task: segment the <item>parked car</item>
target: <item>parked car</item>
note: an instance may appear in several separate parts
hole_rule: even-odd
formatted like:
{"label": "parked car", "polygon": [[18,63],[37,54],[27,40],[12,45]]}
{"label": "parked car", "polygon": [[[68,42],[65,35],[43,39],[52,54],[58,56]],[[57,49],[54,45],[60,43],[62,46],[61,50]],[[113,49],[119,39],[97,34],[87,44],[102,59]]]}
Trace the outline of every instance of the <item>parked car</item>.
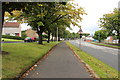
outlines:
{"label": "parked car", "polygon": [[30,37],[26,37],[24,40],[24,42],[32,42],[32,39]]}
{"label": "parked car", "polygon": [[24,39],[24,42],[33,42],[37,39],[33,37],[32,38],[28,37],[27,37]]}
{"label": "parked car", "polygon": [[34,41],[35,43],[36,39],[35,37],[31,37],[33,43]]}

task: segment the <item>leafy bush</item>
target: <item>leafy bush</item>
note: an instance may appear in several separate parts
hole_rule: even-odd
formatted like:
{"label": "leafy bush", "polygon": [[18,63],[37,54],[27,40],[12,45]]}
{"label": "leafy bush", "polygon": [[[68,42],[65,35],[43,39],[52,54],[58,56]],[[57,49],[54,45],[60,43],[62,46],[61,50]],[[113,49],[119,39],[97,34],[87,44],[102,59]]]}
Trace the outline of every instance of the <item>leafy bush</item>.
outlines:
{"label": "leafy bush", "polygon": [[26,32],[26,30],[21,32],[21,36],[24,38],[28,37],[27,36],[25,32]]}
{"label": "leafy bush", "polygon": [[2,38],[14,39],[20,40],[24,40],[24,37],[12,36],[6,35],[2,35]]}
{"label": "leafy bush", "polygon": [[42,34],[43,38],[48,38],[48,35],[43,35]]}

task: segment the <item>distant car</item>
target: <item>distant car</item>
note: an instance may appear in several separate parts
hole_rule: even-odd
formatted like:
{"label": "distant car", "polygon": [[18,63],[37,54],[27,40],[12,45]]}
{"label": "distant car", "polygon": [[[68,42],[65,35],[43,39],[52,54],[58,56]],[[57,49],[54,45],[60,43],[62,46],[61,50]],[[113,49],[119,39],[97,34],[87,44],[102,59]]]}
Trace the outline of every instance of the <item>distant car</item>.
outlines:
{"label": "distant car", "polygon": [[33,43],[34,41],[35,43],[36,39],[35,37],[31,37]]}
{"label": "distant car", "polygon": [[92,41],[96,42],[98,40],[95,39]]}
{"label": "distant car", "polygon": [[24,42],[35,42],[36,40],[36,38],[34,37],[26,37],[24,40]]}
{"label": "distant car", "polygon": [[30,37],[26,37],[24,40],[24,42],[33,42],[31,38]]}

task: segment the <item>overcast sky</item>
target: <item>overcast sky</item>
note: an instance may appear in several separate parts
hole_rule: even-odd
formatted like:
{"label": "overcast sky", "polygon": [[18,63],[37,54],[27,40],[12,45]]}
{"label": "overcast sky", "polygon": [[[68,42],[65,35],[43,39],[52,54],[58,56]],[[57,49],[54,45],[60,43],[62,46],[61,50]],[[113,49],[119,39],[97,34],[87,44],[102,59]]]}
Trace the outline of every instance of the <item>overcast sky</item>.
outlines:
{"label": "overcast sky", "polygon": [[[96,31],[100,29],[98,25],[98,21],[100,17],[101,18],[103,14],[107,13],[111,13],[109,12],[113,11],[114,8],[118,8],[118,4],[119,0],[75,0],[76,4],[77,2],[79,6],[83,7],[88,15],[85,15],[83,18],[82,24],[81,22],[80,24],[82,27],[83,32],[87,33],[91,33],[92,34]],[[75,27],[74,27],[73,30],[75,32],[76,32],[80,29]]]}
{"label": "overcast sky", "polygon": [[[118,4],[119,0],[75,0],[76,4],[77,2],[79,6],[83,7],[88,15],[83,16],[83,20],[80,24],[82,27],[83,32],[87,33],[91,33],[92,35],[95,31],[99,30],[98,22],[99,18],[101,18],[103,14],[107,13],[111,13],[109,12],[113,11],[114,8],[118,8]],[[27,29],[31,27],[26,25],[28,24],[22,24],[22,30],[26,30]],[[79,29],[80,28],[74,27],[72,32],[77,32]]]}

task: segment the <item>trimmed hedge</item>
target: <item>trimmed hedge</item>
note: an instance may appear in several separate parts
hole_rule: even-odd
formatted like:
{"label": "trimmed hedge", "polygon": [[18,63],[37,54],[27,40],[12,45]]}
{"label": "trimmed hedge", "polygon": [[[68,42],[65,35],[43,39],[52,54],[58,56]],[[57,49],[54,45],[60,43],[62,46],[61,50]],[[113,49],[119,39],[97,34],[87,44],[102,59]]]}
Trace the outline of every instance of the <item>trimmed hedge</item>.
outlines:
{"label": "trimmed hedge", "polygon": [[22,37],[14,36],[6,35],[2,35],[2,38],[15,39],[20,40],[24,40],[26,38]]}

